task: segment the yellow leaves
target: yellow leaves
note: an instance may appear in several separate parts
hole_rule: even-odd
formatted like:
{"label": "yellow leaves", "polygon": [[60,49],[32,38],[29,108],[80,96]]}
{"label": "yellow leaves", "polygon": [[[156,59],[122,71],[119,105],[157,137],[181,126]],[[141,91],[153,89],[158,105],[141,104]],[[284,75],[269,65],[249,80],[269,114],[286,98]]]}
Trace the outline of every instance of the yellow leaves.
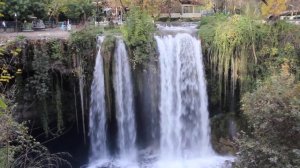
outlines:
{"label": "yellow leaves", "polygon": [[278,53],[278,48],[272,47],[270,53],[271,56],[276,56]]}
{"label": "yellow leaves", "polygon": [[123,5],[125,5],[127,7],[130,5],[131,1],[132,0],[122,0]]}
{"label": "yellow leaves", "polygon": [[0,76],[0,82],[8,82],[15,77],[13,76],[11,76],[9,72],[8,73],[7,69],[3,68],[2,71],[1,75]]}
{"label": "yellow leaves", "polygon": [[22,69],[19,68],[19,70],[18,68],[16,74],[18,75],[22,74]]}
{"label": "yellow leaves", "polygon": [[[16,59],[13,57],[15,57],[19,56],[22,51],[23,50],[19,47],[3,46],[1,46],[0,49],[0,56],[3,56],[3,60],[8,59],[8,60],[4,61],[7,63],[2,64],[0,67],[0,82],[8,83],[12,79],[16,77],[12,75],[11,75],[9,71],[9,69],[12,70],[8,67],[14,66],[12,65],[11,64],[12,60]],[[21,68],[20,70],[19,68],[16,73],[17,74],[21,74],[22,72]]]}
{"label": "yellow leaves", "polygon": [[290,53],[295,51],[295,47],[290,43],[287,43],[284,48],[284,50],[286,53]]}
{"label": "yellow leaves", "polygon": [[[0,2],[0,8],[1,8],[6,4],[4,2]],[[1,17],[5,16],[2,14],[2,9],[0,9],[0,17]]]}
{"label": "yellow leaves", "polygon": [[20,48],[16,48],[15,50],[11,50],[10,54],[15,57],[16,56],[20,55],[18,54],[23,50]]}
{"label": "yellow leaves", "polygon": [[155,17],[159,15],[160,11],[160,8],[162,4],[163,6],[163,2],[160,0],[143,0],[141,6],[143,10],[145,10],[151,15]]}
{"label": "yellow leaves", "polygon": [[[136,0],[121,0],[123,5],[127,7],[129,6],[132,7],[130,8],[139,6],[143,11],[147,11],[147,13],[154,17],[157,17],[159,15],[161,6],[165,3],[163,0],[142,0],[144,1]],[[120,0],[115,1],[111,0],[110,4],[111,3],[119,1]]]}
{"label": "yellow leaves", "polygon": [[262,4],[261,9],[262,15],[266,17],[270,15],[277,15],[286,10],[287,9],[286,0],[268,0],[268,5],[264,4]]}
{"label": "yellow leaves", "polygon": [[241,25],[242,23],[243,25],[243,18],[239,15],[233,15],[233,16],[229,18],[228,22],[224,22],[223,24],[218,25],[218,27],[216,29],[216,35],[215,37],[217,42],[226,48],[233,48],[239,45],[242,39],[241,38],[243,37],[243,33],[245,33],[245,31]]}
{"label": "yellow leaves", "polygon": [[211,0],[205,0],[204,2],[205,6],[204,4],[204,9],[209,10],[211,10],[214,6],[213,1]]}
{"label": "yellow leaves", "polygon": [[5,47],[0,47],[0,56],[3,56],[5,52],[6,48],[5,50]]}
{"label": "yellow leaves", "polygon": [[0,96],[0,110],[6,110],[7,108],[7,106],[4,102]]}
{"label": "yellow leaves", "polygon": [[231,20],[230,21],[235,24],[236,24],[241,20],[241,16],[239,15],[234,15],[230,18]]}

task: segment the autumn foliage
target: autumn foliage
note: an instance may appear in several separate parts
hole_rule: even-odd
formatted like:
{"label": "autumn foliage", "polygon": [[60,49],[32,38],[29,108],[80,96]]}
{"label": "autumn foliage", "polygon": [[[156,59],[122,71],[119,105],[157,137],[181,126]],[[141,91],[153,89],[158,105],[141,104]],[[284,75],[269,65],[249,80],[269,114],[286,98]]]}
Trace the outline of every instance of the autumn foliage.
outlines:
{"label": "autumn foliage", "polygon": [[268,4],[262,4],[261,9],[262,15],[265,16],[273,15],[277,15],[281,13],[287,9],[287,7],[286,0],[268,0]]}

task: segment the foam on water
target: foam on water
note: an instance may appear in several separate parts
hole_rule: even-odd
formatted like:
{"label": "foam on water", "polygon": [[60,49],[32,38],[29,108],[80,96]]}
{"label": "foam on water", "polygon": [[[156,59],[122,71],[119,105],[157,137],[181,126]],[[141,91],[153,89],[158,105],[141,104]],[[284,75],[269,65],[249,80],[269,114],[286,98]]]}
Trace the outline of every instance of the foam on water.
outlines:
{"label": "foam on water", "polygon": [[158,161],[154,167],[157,168],[225,168],[230,167],[230,163],[233,159],[232,157],[228,157],[220,156],[214,155],[216,156],[203,157],[185,160],[164,160]]}

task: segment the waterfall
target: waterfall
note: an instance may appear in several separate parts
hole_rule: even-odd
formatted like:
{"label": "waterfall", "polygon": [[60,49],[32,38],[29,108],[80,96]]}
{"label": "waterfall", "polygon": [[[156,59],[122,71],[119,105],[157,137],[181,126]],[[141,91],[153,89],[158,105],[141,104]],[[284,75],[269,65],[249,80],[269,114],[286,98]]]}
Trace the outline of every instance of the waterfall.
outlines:
{"label": "waterfall", "polygon": [[210,140],[209,114],[207,109],[208,103],[205,76],[201,50],[200,41],[186,33],[180,33],[174,36],[169,35],[161,37],[155,36],[157,43],[160,56],[159,58],[161,77],[160,112],[161,112],[161,130],[160,149],[161,157],[165,159],[186,159],[211,155],[214,153],[211,146]]}
{"label": "waterfall", "polygon": [[120,152],[120,158],[131,156],[130,155],[134,157],[135,153],[136,128],[135,123],[135,119],[133,101],[133,90],[131,74],[129,62],[127,53],[125,45],[122,40],[118,39],[116,45],[114,56],[114,82],[115,98],[116,114],[118,126],[118,145]]}
{"label": "waterfall", "polygon": [[[123,40],[117,39],[114,52],[114,56],[112,60],[112,71],[111,78],[106,80],[112,80],[113,85],[114,111],[113,116],[117,120],[106,121],[105,94],[111,93],[105,93],[103,65],[103,59],[100,53],[100,47],[97,55],[93,81],[91,86],[90,125],[91,152],[89,168],[96,168],[100,167],[105,168],[113,167],[126,168],[144,168],[148,167],[155,168],[217,168],[224,167],[225,160],[232,160],[232,157],[228,157],[218,156],[213,150],[210,141],[210,129],[205,76],[201,50],[201,45],[200,41],[188,33],[176,32],[175,35],[155,36],[157,43],[159,54],[160,80],[160,85],[154,82],[144,83],[148,87],[136,86],[142,88],[143,101],[151,101],[149,91],[160,90],[159,106],[159,110],[153,111],[161,113],[157,120],[156,125],[151,125],[151,129],[155,129],[160,128],[160,144],[156,146],[147,146],[138,151],[136,146],[137,132],[137,125],[141,130],[146,127],[142,124],[136,124],[136,120],[148,121],[150,117],[142,115],[138,117],[139,111],[134,111],[137,106],[134,102],[134,90],[127,51]],[[110,134],[106,129],[111,124],[116,125],[117,129],[111,129],[111,131],[117,131]],[[117,138],[117,142],[107,143],[108,139]],[[117,149],[117,156],[115,151],[111,152],[112,148],[107,147],[110,144],[114,144],[113,150]],[[99,37],[99,47],[103,41],[105,37]],[[144,90],[151,85],[151,89],[147,92]],[[150,107],[143,104],[142,110]],[[152,86],[157,86],[157,89],[152,89]],[[144,81],[151,81],[148,77]],[[148,73],[154,73],[150,69]]]}
{"label": "waterfall", "polygon": [[104,99],[105,94],[104,83],[103,60],[102,56],[101,55],[101,45],[104,39],[105,38],[101,36],[99,37],[98,38],[98,47],[99,49],[97,54],[95,66],[94,70],[94,74],[91,89],[91,97],[89,125],[90,132],[91,150],[90,162],[92,162],[100,158],[104,158],[107,157],[108,152],[106,142],[107,139],[106,134],[106,130],[105,128],[106,124],[105,97]]}
{"label": "waterfall", "polygon": [[103,58],[100,51],[104,37],[99,37],[98,40],[99,49],[96,60],[92,85],[91,88],[90,122],[91,154],[89,168],[104,167],[109,167],[110,164],[131,166],[135,164],[136,154],[135,142],[136,140],[136,130],[134,109],[133,100],[133,90],[130,66],[128,56],[124,42],[120,39],[117,40],[113,60],[113,72],[112,77],[113,81],[115,109],[116,111],[117,127],[118,136],[113,138],[118,138],[117,144],[119,151],[119,158],[116,160],[115,156],[110,155],[109,149],[107,141],[109,135],[106,128],[109,123],[106,120],[106,119],[105,94],[111,94],[109,93],[105,93],[105,89],[103,63]]}

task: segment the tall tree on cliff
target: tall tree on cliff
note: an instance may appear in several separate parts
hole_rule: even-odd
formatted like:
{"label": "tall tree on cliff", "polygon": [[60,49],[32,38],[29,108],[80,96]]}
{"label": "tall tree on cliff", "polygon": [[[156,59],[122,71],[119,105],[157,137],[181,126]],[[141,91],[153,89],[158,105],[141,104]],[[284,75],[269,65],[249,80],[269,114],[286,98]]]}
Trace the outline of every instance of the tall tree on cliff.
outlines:
{"label": "tall tree on cliff", "polygon": [[29,15],[33,15],[39,18],[43,18],[46,17],[47,14],[46,9],[46,0],[21,0],[23,1],[17,0],[3,0],[1,1],[2,3],[2,14],[3,14],[5,18],[3,19],[8,20],[15,20],[15,13],[17,16],[18,20],[27,20]]}
{"label": "tall tree on cliff", "polygon": [[59,20],[59,14],[65,10],[66,10],[65,6],[66,2],[66,0],[52,0],[50,1],[49,1],[47,5],[48,7],[49,18],[54,18],[57,23]]}

